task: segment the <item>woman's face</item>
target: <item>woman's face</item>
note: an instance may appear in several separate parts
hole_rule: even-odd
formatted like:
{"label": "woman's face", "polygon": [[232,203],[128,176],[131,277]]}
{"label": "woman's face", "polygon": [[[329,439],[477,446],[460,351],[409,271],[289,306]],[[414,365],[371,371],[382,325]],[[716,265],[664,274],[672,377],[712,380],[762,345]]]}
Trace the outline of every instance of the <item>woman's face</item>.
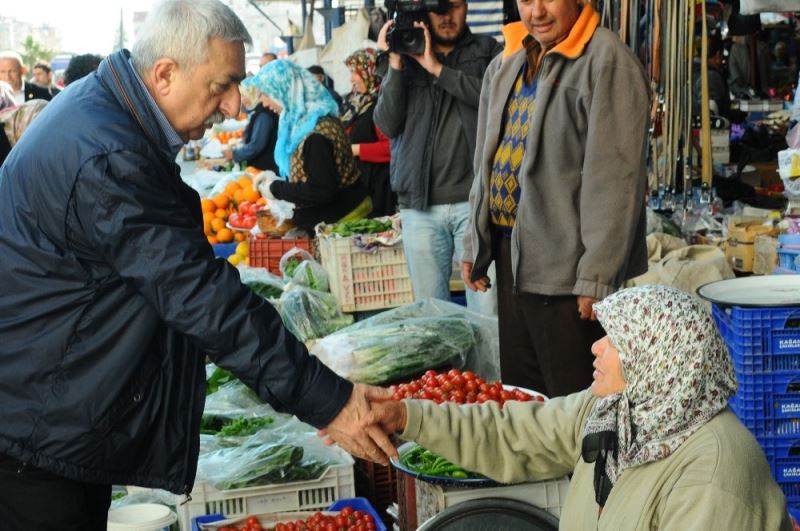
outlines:
{"label": "woman's face", "polygon": [[360,77],[356,71],[350,70],[350,76],[351,84],[355,92],[362,93],[366,93],[367,89],[366,83],[361,76]]}
{"label": "woman's face", "polygon": [[274,113],[279,114],[281,113],[283,108],[280,103],[272,99],[268,96],[262,93],[261,92],[259,99],[263,106],[273,111]]}
{"label": "woman's face", "polygon": [[612,344],[608,336],[605,336],[592,345],[591,351],[595,358],[593,365],[595,368],[593,375],[594,380],[591,386],[591,391],[596,397],[601,398],[624,391],[626,383],[624,379],[623,372],[618,350]]}

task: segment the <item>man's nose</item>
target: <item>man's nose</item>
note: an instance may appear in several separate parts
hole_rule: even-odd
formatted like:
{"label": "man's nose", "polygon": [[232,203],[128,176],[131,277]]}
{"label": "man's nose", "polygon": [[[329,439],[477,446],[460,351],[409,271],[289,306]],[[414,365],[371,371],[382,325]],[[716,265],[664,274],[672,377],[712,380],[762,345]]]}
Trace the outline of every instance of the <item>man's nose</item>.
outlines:
{"label": "man's nose", "polygon": [[227,117],[236,117],[239,113],[241,105],[241,95],[238,86],[233,86],[224,96],[220,104],[220,111]]}

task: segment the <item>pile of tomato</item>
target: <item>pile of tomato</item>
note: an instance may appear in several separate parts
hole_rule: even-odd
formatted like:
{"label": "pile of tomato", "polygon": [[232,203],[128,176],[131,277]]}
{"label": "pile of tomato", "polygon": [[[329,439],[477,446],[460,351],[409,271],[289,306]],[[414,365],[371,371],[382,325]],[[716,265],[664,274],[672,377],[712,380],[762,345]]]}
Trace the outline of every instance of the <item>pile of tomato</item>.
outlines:
{"label": "pile of tomato", "polygon": [[255,202],[245,200],[238,203],[237,212],[230,214],[228,218],[228,222],[231,227],[242,229],[252,229],[256,224],[256,213],[260,206]]}
{"label": "pile of tomato", "polygon": [[410,399],[429,399],[437,403],[448,402],[453,402],[461,404],[470,403],[483,403],[489,401],[496,401],[502,406],[507,401],[544,401],[541,395],[534,396],[519,389],[510,390],[504,389],[502,383],[498,382],[490,383],[470,371],[461,371],[457,369],[452,369],[446,373],[438,373],[434,370],[429,370],[420,378],[409,382],[391,386],[394,400]]}
{"label": "pile of tomato", "polygon": [[370,531],[376,529],[376,524],[371,514],[357,510],[347,506],[335,514],[324,514],[318,512],[304,520],[298,520],[291,522],[277,524],[273,527],[263,527],[257,517],[253,516],[248,517],[243,526],[228,526],[219,528],[218,531],[338,531]]}

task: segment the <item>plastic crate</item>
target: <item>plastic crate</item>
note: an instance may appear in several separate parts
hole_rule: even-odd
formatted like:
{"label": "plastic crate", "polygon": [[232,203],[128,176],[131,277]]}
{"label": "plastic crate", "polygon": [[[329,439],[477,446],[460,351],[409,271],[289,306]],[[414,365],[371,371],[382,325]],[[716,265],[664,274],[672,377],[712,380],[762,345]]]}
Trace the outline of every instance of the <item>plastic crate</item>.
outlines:
{"label": "plastic crate", "polygon": [[787,503],[800,503],[800,456],[796,457],[786,457],[766,458],[771,468],[773,477],[784,493]]}
{"label": "plastic crate", "polygon": [[419,480],[415,480],[417,524],[421,524],[445,509],[461,502],[481,498],[505,498],[519,500],[543,509],[559,518],[564,504],[569,486],[569,480],[565,477],[559,479],[487,488],[461,488],[445,487],[424,482]]}
{"label": "plastic crate", "polygon": [[281,272],[279,266],[281,257],[287,252],[295,247],[305,250],[314,255],[315,251],[314,240],[309,238],[293,239],[269,238],[259,238],[251,236],[248,240],[249,244],[250,267],[263,267],[269,270],[270,273],[281,276]]}
{"label": "plastic crate", "polygon": [[229,490],[219,490],[205,482],[197,483],[191,493],[191,500],[177,507],[180,526],[183,530],[191,529],[193,519],[199,516],[214,514],[224,514],[228,519],[254,514],[296,511],[310,511],[323,510],[336,501],[343,498],[355,497],[353,463],[351,458],[349,463],[331,466],[320,478],[308,481],[269,485]]}
{"label": "plastic crate", "polygon": [[370,514],[374,519],[376,531],[386,531],[386,527],[373,507],[368,500],[362,497],[354,497],[356,498],[341,499],[331,505],[328,509],[328,511],[339,511],[345,507],[349,506],[356,510]]}
{"label": "plastic crate", "polygon": [[398,471],[392,466],[385,466],[361,459],[355,458],[355,481],[356,495],[365,497],[372,502],[381,519],[388,524],[390,518],[386,512],[387,508],[398,502],[397,479]]}
{"label": "plastic crate", "polygon": [[238,242],[233,243],[213,244],[212,247],[215,257],[227,259],[230,256],[235,253]]}
{"label": "plastic crate", "polygon": [[735,306],[727,309],[714,305],[712,314],[728,347],[737,372],[745,373],[784,370],[800,370],[800,306],[777,308],[745,308]]}
{"label": "plastic crate", "polygon": [[777,251],[778,261],[779,267],[794,272],[800,272],[800,250],[792,250],[779,248]]}
{"label": "plastic crate", "polygon": [[318,242],[322,263],[329,274],[331,291],[336,297],[344,312],[355,312],[391,308],[410,303],[414,300],[411,281],[402,244],[398,244],[389,247],[379,246],[375,252],[364,252],[354,244],[352,238],[339,238],[328,236],[320,236]]}

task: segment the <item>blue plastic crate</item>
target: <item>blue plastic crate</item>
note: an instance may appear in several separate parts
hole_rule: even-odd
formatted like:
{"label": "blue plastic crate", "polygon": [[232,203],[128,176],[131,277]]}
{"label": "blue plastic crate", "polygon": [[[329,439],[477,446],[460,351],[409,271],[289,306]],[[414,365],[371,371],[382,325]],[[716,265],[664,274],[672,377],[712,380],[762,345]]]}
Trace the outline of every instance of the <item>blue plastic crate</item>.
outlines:
{"label": "blue plastic crate", "polygon": [[737,372],[758,372],[780,370],[800,370],[800,306],[777,308],[747,308],[735,306],[726,309],[714,304],[712,314],[729,349]]}
{"label": "blue plastic crate", "polygon": [[744,425],[757,437],[786,436],[800,436],[800,371],[780,371],[767,373],[737,373],[738,387],[737,393],[731,399],[729,403],[731,408]]}
{"label": "blue plastic crate", "polygon": [[387,528],[380,517],[367,499],[362,497],[355,497],[338,500],[328,507],[328,511],[339,511],[345,507],[349,506],[356,510],[370,514],[373,518],[375,525],[377,531],[387,531]]}
{"label": "blue plastic crate", "polygon": [[778,263],[780,268],[800,273],[800,250],[783,249],[779,248],[777,251]]}
{"label": "blue plastic crate", "polygon": [[213,244],[212,246],[215,256],[219,258],[227,258],[235,253],[238,242],[231,243]]}
{"label": "blue plastic crate", "polygon": [[729,403],[730,408],[754,436],[759,437],[800,437],[800,415],[793,417],[781,417],[770,413],[774,408],[769,400],[764,399],[746,404],[737,397],[733,397]]}
{"label": "blue plastic crate", "polygon": [[800,506],[787,506],[788,511],[790,515],[794,521],[795,522],[800,524]]}
{"label": "blue plastic crate", "polygon": [[773,477],[784,493],[787,503],[794,504],[800,503],[800,457],[793,457],[779,458],[766,458],[771,468]]}

